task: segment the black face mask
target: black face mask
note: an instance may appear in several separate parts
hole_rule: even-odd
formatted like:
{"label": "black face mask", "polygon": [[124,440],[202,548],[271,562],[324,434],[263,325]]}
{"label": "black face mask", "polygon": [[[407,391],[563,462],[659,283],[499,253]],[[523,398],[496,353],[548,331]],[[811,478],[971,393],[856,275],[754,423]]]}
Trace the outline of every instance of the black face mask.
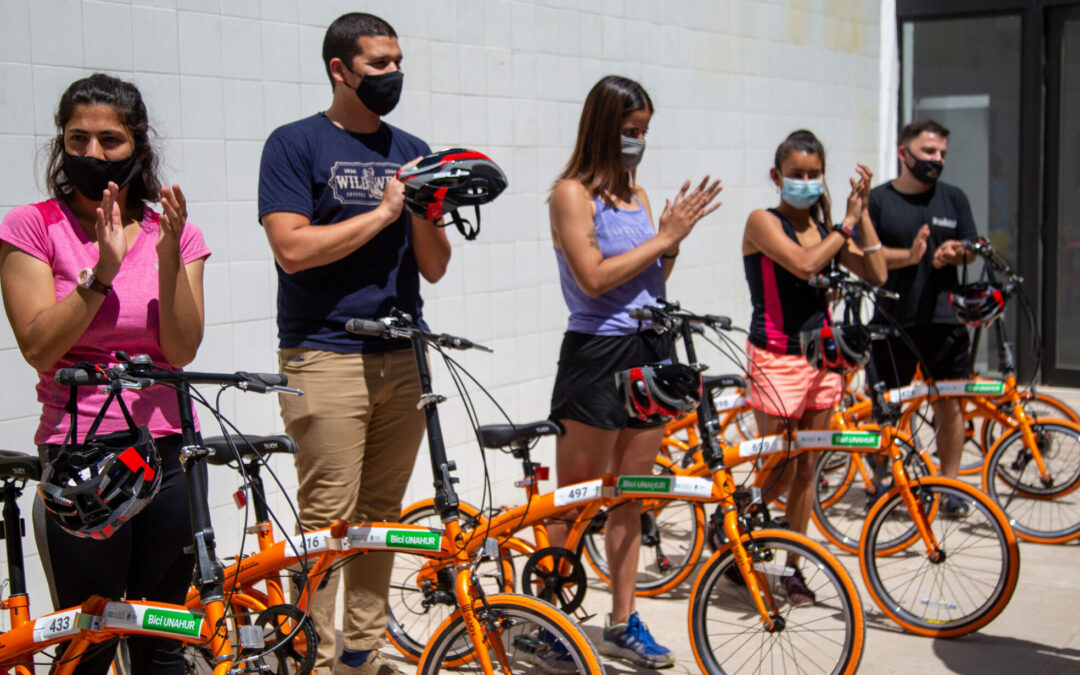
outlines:
{"label": "black face mask", "polygon": [[922,160],[915,158],[908,150],[908,155],[914,160],[914,164],[907,166],[914,177],[921,182],[925,184],[932,185],[936,183],[939,178],[944,166],[944,162],[939,160]]}
{"label": "black face mask", "polygon": [[115,183],[122,189],[141,173],[143,166],[134,153],[126,159],[117,161],[109,161],[73,155],[64,151],[62,168],[69,183],[81,194],[90,201],[100,201],[104,191],[110,181]]}
{"label": "black face mask", "polygon": [[370,110],[380,116],[386,115],[394,109],[399,101],[403,85],[403,74],[400,70],[376,75],[365,75],[355,90],[358,99]]}

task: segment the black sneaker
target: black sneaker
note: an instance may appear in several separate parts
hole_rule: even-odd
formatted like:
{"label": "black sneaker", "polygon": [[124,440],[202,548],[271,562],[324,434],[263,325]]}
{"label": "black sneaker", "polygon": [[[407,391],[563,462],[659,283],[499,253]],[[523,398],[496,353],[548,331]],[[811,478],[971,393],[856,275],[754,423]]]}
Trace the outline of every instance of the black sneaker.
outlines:
{"label": "black sneaker", "polygon": [[796,568],[791,576],[785,576],[783,580],[783,584],[789,600],[794,606],[803,606],[815,604],[816,597],[813,591],[808,588],[804,577],[800,569]]}
{"label": "black sneaker", "polygon": [[944,517],[957,520],[967,518],[970,514],[970,507],[969,502],[959,497],[952,495],[946,495],[941,498],[939,511]]}

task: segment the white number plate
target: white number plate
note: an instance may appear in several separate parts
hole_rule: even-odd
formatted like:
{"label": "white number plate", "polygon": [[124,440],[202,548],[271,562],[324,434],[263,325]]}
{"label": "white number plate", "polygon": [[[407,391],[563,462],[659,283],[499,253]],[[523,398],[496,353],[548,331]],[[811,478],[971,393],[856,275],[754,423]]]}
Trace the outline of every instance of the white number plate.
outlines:
{"label": "white number plate", "polygon": [[745,400],[744,396],[730,395],[728,396],[716,396],[713,400],[716,411],[720,413],[738,409],[744,406]]}
{"label": "white number plate", "polygon": [[784,452],[788,449],[787,444],[782,435],[774,435],[742,442],[738,445],[740,457],[749,458],[771,453]]}
{"label": "white number plate", "polygon": [[80,610],[75,609],[56,613],[39,618],[34,622],[33,639],[35,643],[42,642],[55,638],[76,634],[80,630],[76,623]]}
{"label": "white number plate", "polygon": [[591,481],[567,486],[555,490],[554,495],[554,503],[556,507],[564,506],[581,502],[590,501],[600,497],[602,493],[602,481],[598,479]]}

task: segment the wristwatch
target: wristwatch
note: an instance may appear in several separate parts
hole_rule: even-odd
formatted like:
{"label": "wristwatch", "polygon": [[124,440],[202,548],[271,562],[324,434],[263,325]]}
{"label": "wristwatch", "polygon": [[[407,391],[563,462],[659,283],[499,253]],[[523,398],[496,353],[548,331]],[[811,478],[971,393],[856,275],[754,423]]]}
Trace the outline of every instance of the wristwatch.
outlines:
{"label": "wristwatch", "polygon": [[97,279],[92,269],[88,267],[80,271],[78,277],[78,285],[83,288],[92,291],[108,296],[112,289],[111,285],[106,284]]}
{"label": "wristwatch", "polygon": [[850,239],[853,233],[852,229],[844,225],[842,221],[833,225],[833,230],[840,233],[846,239]]}

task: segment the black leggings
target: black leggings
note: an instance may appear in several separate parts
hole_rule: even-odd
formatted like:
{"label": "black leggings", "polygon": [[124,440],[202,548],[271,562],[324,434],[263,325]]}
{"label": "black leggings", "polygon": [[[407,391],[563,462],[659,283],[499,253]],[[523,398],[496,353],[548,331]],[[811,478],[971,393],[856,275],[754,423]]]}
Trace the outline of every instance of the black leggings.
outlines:
{"label": "black leggings", "polygon": [[[112,599],[149,600],[183,604],[192,579],[194,556],[183,551],[192,541],[185,475],[179,464],[180,436],[174,435],[156,439],[163,475],[160,491],[150,504],[106,540],[84,539],[69,534],[46,515],[39,499],[34,502],[34,527],[39,550],[57,610],[78,605],[94,594]],[[157,675],[184,674],[183,645],[176,640],[142,637],[128,639],[132,673],[153,673]],[[115,651],[115,641],[89,647],[75,672],[80,675],[103,674],[107,672]],[[66,644],[59,647],[58,655],[66,648]]]}

